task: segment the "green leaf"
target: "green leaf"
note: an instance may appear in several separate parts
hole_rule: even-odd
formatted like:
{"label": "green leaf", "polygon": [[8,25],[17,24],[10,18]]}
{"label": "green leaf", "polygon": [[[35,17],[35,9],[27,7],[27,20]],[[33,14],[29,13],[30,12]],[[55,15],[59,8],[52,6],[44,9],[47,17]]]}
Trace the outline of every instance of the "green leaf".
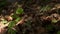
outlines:
{"label": "green leaf", "polygon": [[14,20],[17,22],[22,18],[19,17]]}
{"label": "green leaf", "polygon": [[10,28],[8,28],[8,34],[16,34],[16,31]]}
{"label": "green leaf", "polygon": [[11,27],[15,26],[16,22],[15,21],[11,21],[8,26],[9,28],[13,28]]}
{"label": "green leaf", "polygon": [[53,19],[52,18],[52,23],[57,23],[58,21],[59,20]]}
{"label": "green leaf", "polygon": [[17,14],[22,14],[23,13],[23,9],[21,8],[17,8],[16,13]]}
{"label": "green leaf", "polygon": [[58,31],[57,34],[60,34],[60,31]]}
{"label": "green leaf", "polygon": [[13,17],[11,18],[15,18],[15,19],[19,17],[19,16],[15,14],[11,16]]}

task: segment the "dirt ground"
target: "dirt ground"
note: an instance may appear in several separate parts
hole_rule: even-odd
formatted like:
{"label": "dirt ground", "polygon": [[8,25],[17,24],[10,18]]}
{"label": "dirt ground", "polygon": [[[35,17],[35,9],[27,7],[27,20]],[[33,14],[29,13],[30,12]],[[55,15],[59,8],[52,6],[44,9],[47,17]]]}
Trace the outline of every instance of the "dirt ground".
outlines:
{"label": "dirt ground", "polygon": [[[8,23],[11,20],[14,21],[14,18],[8,17],[11,16],[16,11],[17,7],[21,7],[24,10],[23,14],[19,14],[18,16],[20,17],[22,17],[22,19],[23,19],[21,23],[18,23],[18,25],[14,27],[18,31],[15,34],[60,34],[59,32],[60,32],[60,0],[8,0],[7,3],[5,5],[0,6],[0,21],[1,21],[1,19],[6,19]],[[3,33],[5,34],[6,33],[6,34],[8,34],[7,31],[8,30],[8,26],[6,28],[3,29],[3,28],[1,28],[3,24],[0,25],[0,27],[1,29],[0,30],[2,30],[0,31],[1,32],[1,34],[3,34]],[[5,30],[5,33],[4,33]],[[1,1],[2,2],[2,1]],[[23,18],[24,18],[24,19]],[[12,19],[13,19],[13,20]],[[2,32],[1,32],[2,31]]]}

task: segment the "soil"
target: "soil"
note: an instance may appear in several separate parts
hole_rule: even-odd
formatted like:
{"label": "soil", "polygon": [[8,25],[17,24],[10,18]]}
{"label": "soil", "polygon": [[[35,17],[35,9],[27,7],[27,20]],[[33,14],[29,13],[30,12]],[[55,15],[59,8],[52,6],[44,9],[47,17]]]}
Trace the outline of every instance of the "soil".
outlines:
{"label": "soil", "polygon": [[[1,11],[0,15],[2,18],[3,16],[5,20],[6,19],[8,22],[9,20],[9,18],[5,18],[6,15],[7,16],[11,16],[11,14],[15,12],[17,8],[17,6],[21,7],[22,9],[23,7],[24,13],[18,16],[23,17],[26,15],[24,22],[21,24],[17,24],[19,25],[15,26],[16,31],[17,30],[16,34],[57,34],[58,31],[60,31],[60,7],[59,9],[60,5],[60,0],[45,0],[47,1],[43,0],[19,0],[13,1],[9,0],[9,2],[8,0],[6,6],[3,6],[2,10],[0,7]],[[47,5],[51,6],[51,9],[47,10],[44,10],[40,11],[41,8]],[[54,19],[58,20],[56,23],[51,21]],[[12,20],[11,18],[10,20]],[[18,2],[18,5],[17,4]]]}

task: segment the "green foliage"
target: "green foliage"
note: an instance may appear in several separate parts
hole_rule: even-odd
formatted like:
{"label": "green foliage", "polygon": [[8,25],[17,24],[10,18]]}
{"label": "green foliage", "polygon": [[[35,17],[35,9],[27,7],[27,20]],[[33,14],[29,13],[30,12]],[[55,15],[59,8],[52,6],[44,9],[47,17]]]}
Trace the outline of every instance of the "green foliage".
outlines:
{"label": "green foliage", "polygon": [[17,22],[22,18],[19,17],[14,20]]}
{"label": "green foliage", "polygon": [[16,19],[16,18],[20,17],[16,14],[15,14],[11,16],[13,17],[12,18]]}
{"label": "green foliage", "polygon": [[16,13],[17,14],[22,14],[23,13],[23,9],[21,8],[17,8]]}
{"label": "green foliage", "polygon": [[58,31],[57,34],[60,34],[60,31]]}
{"label": "green foliage", "polygon": [[23,9],[21,8],[17,8],[16,13],[15,12],[13,16],[12,16],[15,20],[10,22],[9,27],[13,27],[16,23],[17,22],[22,18],[17,15],[18,14],[22,14],[23,13]]}
{"label": "green foliage", "polygon": [[14,30],[10,28],[8,28],[8,34],[16,34],[16,30]]}
{"label": "green foliage", "polygon": [[20,19],[21,18],[17,18],[15,21],[11,21],[9,25],[8,26],[8,33],[11,34],[16,34],[16,31],[12,29]]}
{"label": "green foliage", "polygon": [[16,31],[12,29],[16,24],[18,22],[13,21],[12,20],[8,26],[8,33],[11,34],[16,34]]}
{"label": "green foliage", "polygon": [[16,12],[12,15],[12,19],[13,18],[15,19],[9,23],[8,28],[9,28],[8,31],[10,34],[16,34],[16,31],[12,30],[12,29],[21,18],[21,17],[18,16],[23,13],[23,9],[21,8],[17,8]]}
{"label": "green foliage", "polygon": [[9,25],[8,26],[9,28],[13,28],[14,25],[15,27],[16,22],[15,21],[11,21]]}

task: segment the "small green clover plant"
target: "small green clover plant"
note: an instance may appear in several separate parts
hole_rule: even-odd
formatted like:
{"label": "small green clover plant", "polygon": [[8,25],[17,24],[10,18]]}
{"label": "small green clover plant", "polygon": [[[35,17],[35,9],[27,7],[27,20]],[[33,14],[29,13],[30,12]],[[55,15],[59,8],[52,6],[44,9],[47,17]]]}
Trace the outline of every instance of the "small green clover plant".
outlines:
{"label": "small green clover plant", "polygon": [[16,13],[17,14],[22,14],[23,13],[23,9],[21,8],[17,8]]}
{"label": "small green clover plant", "polygon": [[21,8],[17,8],[16,12],[15,12],[13,16],[12,14],[12,18],[14,18],[14,20],[10,22],[9,26],[8,24],[8,33],[12,34],[16,34],[16,32],[17,31],[13,30],[12,29],[21,18],[22,17],[17,16],[23,13],[23,9]]}

